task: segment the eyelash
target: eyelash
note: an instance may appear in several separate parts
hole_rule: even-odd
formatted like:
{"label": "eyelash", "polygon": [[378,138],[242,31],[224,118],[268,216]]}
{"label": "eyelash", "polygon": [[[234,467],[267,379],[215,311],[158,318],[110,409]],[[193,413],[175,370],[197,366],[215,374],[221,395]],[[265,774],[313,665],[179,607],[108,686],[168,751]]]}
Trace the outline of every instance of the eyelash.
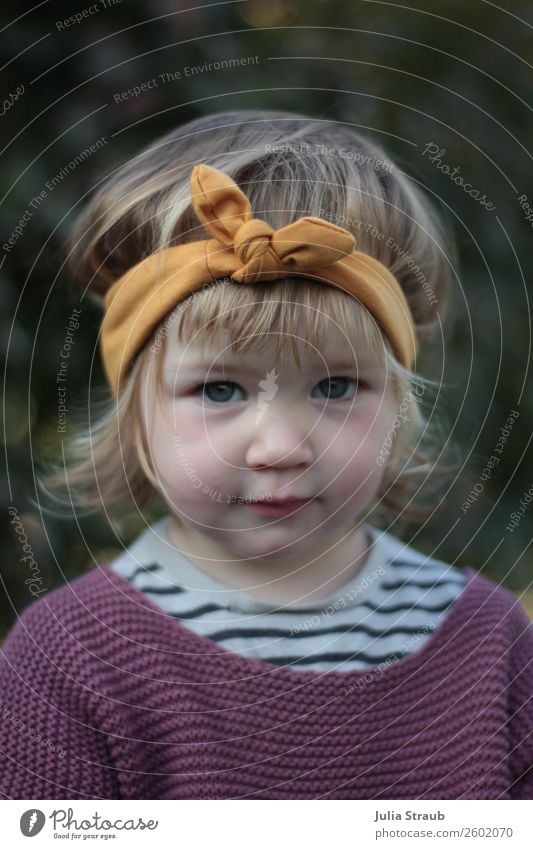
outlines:
{"label": "eyelash", "polygon": [[[232,386],[241,388],[235,381],[212,381],[196,386],[193,391],[193,394],[202,396],[203,400],[218,406],[222,406],[232,399],[228,399],[222,402],[206,398],[204,391],[206,387],[217,386]],[[362,381],[358,381],[354,379],[340,376],[334,376],[321,381],[316,385],[319,386],[325,382],[332,383],[339,380],[354,384],[356,390],[355,394],[362,389],[367,388],[368,384]],[[330,399],[340,401],[353,400],[353,396],[349,398],[336,398]],[[325,396],[322,400],[329,400]]]}

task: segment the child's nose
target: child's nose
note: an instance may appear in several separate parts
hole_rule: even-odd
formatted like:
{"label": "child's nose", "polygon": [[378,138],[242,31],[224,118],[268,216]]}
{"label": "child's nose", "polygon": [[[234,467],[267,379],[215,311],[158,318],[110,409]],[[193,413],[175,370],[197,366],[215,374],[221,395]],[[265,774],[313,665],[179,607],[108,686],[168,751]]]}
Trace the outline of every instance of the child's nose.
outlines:
{"label": "child's nose", "polygon": [[312,425],[299,413],[289,405],[280,401],[280,403],[270,402],[265,411],[259,411],[252,425],[247,454],[247,461],[249,466],[272,466],[289,467],[313,463],[314,455],[312,447]]}

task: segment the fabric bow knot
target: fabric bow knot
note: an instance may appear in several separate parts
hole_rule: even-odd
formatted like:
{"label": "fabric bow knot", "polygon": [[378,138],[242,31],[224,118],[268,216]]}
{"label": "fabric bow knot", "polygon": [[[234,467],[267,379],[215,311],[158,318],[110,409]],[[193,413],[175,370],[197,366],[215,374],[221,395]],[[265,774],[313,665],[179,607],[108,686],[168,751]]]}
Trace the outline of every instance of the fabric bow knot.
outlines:
{"label": "fabric bow knot", "polygon": [[192,204],[199,220],[212,237],[215,243],[210,243],[207,253],[213,253],[225,246],[233,251],[241,266],[232,273],[231,277],[239,282],[251,283],[269,276],[275,278],[294,270],[300,272],[330,265],[354,251],[355,239],[351,233],[323,219],[312,217],[304,217],[275,231],[265,220],[253,217],[250,203],[247,197],[228,175],[202,163],[194,168],[191,175]]}
{"label": "fabric bow knot", "polygon": [[370,311],[389,340],[399,361],[409,369],[417,350],[416,331],[408,302],[399,283],[387,267],[368,254],[354,251],[355,239],[351,233],[321,218],[303,217],[276,231],[263,219],[253,217],[249,200],[232,179],[224,173],[204,164],[193,167],[191,175],[191,201],[197,216],[211,238],[176,245],[151,254],[132,267],[111,285],[105,296],[105,314],[102,325],[101,340],[104,365],[113,393],[118,394],[122,382],[135,358],[157,326],[179,303],[208,283],[228,277],[239,283],[272,280],[290,275],[314,278],[349,293]]}

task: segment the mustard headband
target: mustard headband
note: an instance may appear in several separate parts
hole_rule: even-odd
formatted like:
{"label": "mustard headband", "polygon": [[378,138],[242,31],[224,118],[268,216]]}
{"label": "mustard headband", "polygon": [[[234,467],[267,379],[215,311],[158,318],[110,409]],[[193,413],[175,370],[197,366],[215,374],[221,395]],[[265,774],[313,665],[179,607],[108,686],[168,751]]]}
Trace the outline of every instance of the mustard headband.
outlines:
{"label": "mustard headband", "polygon": [[292,275],[317,278],[325,283],[342,289],[356,298],[370,311],[391,343],[396,356],[405,367],[410,368],[417,350],[416,334],[410,309],[399,283],[384,265],[367,254],[354,251],[355,240],[351,233],[321,218],[304,217],[276,231],[266,222],[253,216],[248,198],[227,174],[201,163],[193,168],[191,176],[191,198],[196,215],[212,238],[172,247],[149,256],[131,268],[111,286],[105,297],[105,313],[101,330],[101,346],[104,366],[112,391],[116,395],[135,357],[160,322],[181,301],[207,283],[226,277],[245,284]]}

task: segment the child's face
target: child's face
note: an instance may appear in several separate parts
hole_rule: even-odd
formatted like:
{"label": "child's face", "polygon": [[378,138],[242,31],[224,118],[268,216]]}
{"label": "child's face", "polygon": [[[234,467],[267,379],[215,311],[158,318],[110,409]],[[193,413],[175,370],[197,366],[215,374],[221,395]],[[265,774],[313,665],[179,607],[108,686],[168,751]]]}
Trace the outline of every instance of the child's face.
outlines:
{"label": "child's face", "polygon": [[[163,385],[160,400],[152,396],[153,380],[149,378],[143,390],[145,423],[152,460],[166,503],[185,525],[215,543],[226,557],[239,560],[248,558],[275,559],[304,556],[323,546],[325,540],[339,539],[352,531],[377,492],[384,469],[376,460],[391,428],[397,408],[390,379],[363,351],[357,351],[357,364],[343,355],[332,333],[325,350],[318,352],[305,343],[300,344],[302,372],[290,356],[282,363],[259,351],[234,354],[224,345],[208,350],[203,359],[200,348],[168,339],[163,368]],[[258,512],[257,499],[312,498],[311,503],[284,515],[263,515]]]}

